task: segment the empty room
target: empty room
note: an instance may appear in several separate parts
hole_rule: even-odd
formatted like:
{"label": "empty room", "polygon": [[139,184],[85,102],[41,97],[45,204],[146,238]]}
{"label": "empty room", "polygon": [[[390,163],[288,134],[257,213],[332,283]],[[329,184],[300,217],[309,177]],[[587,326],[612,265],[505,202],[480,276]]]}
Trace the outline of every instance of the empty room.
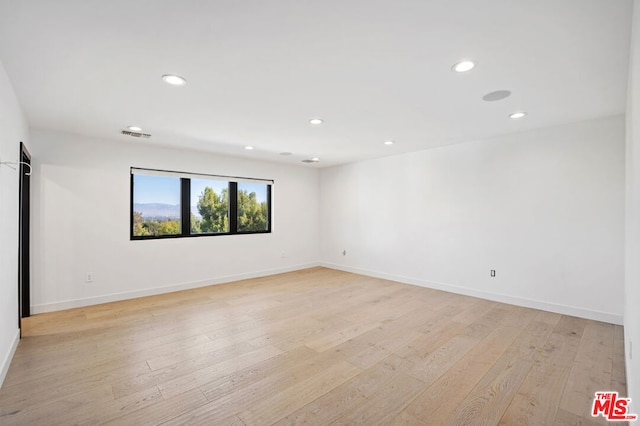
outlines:
{"label": "empty room", "polygon": [[640,409],[640,172],[640,0],[433,0],[327,1],[0,0],[0,425],[565,425],[634,424]]}

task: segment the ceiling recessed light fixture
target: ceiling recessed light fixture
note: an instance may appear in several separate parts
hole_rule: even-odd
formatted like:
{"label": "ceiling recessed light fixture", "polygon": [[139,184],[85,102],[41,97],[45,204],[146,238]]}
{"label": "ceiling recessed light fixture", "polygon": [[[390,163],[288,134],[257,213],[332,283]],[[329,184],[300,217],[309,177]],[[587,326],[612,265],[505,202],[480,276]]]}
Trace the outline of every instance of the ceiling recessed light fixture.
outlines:
{"label": "ceiling recessed light fixture", "polygon": [[315,157],[310,160],[313,162],[318,162],[321,160],[317,157]]}
{"label": "ceiling recessed light fixture", "polygon": [[128,129],[131,131],[137,132],[141,132],[142,130],[142,128],[138,126],[128,126]]}
{"label": "ceiling recessed light fixture", "polygon": [[396,142],[392,140],[388,140],[384,142],[384,145],[389,145],[387,146],[394,145]]}
{"label": "ceiling recessed light fixture", "polygon": [[290,152],[282,152],[278,155],[285,156],[290,156],[293,154]]}
{"label": "ceiling recessed light fixture", "polygon": [[319,125],[323,123],[323,119],[319,118],[313,118],[309,120],[309,123],[313,125]]}
{"label": "ceiling recessed light fixture", "polygon": [[462,73],[467,72],[474,68],[476,64],[472,61],[468,60],[463,60],[453,65],[452,70],[458,73]]}
{"label": "ceiling recessed light fixture", "polygon": [[176,86],[182,86],[186,84],[186,79],[177,75],[167,74],[162,76],[162,80],[169,84]]}
{"label": "ceiling recessed light fixture", "polygon": [[514,119],[520,119],[526,116],[527,114],[526,112],[520,111],[518,112],[510,113],[509,118]]}
{"label": "ceiling recessed light fixture", "polygon": [[245,146],[244,149],[247,150],[252,150],[255,148],[252,146]]}

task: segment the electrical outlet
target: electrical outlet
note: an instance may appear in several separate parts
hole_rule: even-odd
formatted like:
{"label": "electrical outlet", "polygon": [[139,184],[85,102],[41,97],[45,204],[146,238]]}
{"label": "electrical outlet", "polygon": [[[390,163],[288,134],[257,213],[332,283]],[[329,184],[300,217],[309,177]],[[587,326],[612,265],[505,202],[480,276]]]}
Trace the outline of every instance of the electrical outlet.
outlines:
{"label": "electrical outlet", "polygon": [[86,273],[85,282],[88,283],[92,283],[93,281],[93,273],[89,272]]}
{"label": "electrical outlet", "polygon": [[496,275],[496,271],[492,269],[491,271],[490,269],[490,275],[491,277],[495,277]]}

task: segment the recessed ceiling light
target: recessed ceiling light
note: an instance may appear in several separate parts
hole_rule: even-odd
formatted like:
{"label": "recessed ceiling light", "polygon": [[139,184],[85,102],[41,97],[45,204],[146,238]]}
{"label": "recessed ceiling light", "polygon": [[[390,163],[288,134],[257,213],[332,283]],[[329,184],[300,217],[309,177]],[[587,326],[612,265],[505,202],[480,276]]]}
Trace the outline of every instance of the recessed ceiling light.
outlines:
{"label": "recessed ceiling light", "polygon": [[309,120],[309,123],[313,125],[319,125],[323,123],[323,120],[320,118],[313,118]]}
{"label": "recessed ceiling light", "polygon": [[176,75],[167,74],[162,76],[163,81],[164,81],[169,84],[177,86],[181,86],[186,84],[186,79],[180,76]]}
{"label": "recessed ceiling light", "polygon": [[392,140],[388,140],[383,143],[386,145],[394,145],[396,142]]}
{"label": "recessed ceiling light", "polygon": [[290,152],[282,152],[278,155],[285,156],[290,156],[293,154]]}
{"label": "recessed ceiling light", "polygon": [[244,149],[247,150],[252,150],[255,148],[252,146],[245,146]]}
{"label": "recessed ceiling light", "polygon": [[310,160],[313,162],[318,162],[321,160],[317,157],[315,157]]}
{"label": "recessed ceiling light", "polygon": [[469,71],[475,67],[475,63],[471,61],[467,60],[466,60],[458,62],[454,66],[453,64],[452,70],[459,73],[463,73]]}
{"label": "recessed ceiling light", "polygon": [[528,114],[525,112],[515,112],[513,113],[512,113],[508,116],[512,119],[520,119],[526,116]]}
{"label": "recessed ceiling light", "polygon": [[137,126],[128,126],[128,129],[135,132],[141,132],[142,130],[142,128]]}

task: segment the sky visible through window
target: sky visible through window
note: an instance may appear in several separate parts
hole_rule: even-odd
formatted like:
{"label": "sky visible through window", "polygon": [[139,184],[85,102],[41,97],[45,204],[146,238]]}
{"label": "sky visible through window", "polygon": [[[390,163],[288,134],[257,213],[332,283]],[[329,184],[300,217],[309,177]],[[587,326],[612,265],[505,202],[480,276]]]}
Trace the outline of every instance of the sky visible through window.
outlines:
{"label": "sky visible through window", "polygon": [[250,193],[255,192],[256,194],[256,199],[258,203],[262,203],[266,201],[267,197],[267,184],[256,183],[240,182],[238,184],[238,191],[245,191],[250,194]]}
{"label": "sky visible through window", "polygon": [[160,176],[155,176],[134,174],[134,202],[142,204],[153,203],[158,203],[174,205],[179,205],[180,201],[180,178]]}
{"label": "sky visible through window", "polygon": [[[180,178],[171,177],[134,174],[134,195],[135,203],[145,204],[146,203],[157,203],[175,205],[180,205]],[[219,195],[223,189],[228,188],[228,182],[224,181],[204,179],[191,179],[191,195],[190,202],[191,206],[196,206],[198,202],[199,197],[203,192],[205,187],[210,187]],[[258,204],[266,201],[266,185],[261,183],[255,183],[239,182],[239,190],[246,190],[248,193],[255,192]]]}
{"label": "sky visible through window", "polygon": [[213,189],[216,194],[220,195],[223,189],[228,189],[228,182],[224,181],[213,180],[203,179],[191,179],[191,190],[190,205],[193,207],[197,206],[198,201],[200,196],[203,194],[205,187],[209,187]]}

